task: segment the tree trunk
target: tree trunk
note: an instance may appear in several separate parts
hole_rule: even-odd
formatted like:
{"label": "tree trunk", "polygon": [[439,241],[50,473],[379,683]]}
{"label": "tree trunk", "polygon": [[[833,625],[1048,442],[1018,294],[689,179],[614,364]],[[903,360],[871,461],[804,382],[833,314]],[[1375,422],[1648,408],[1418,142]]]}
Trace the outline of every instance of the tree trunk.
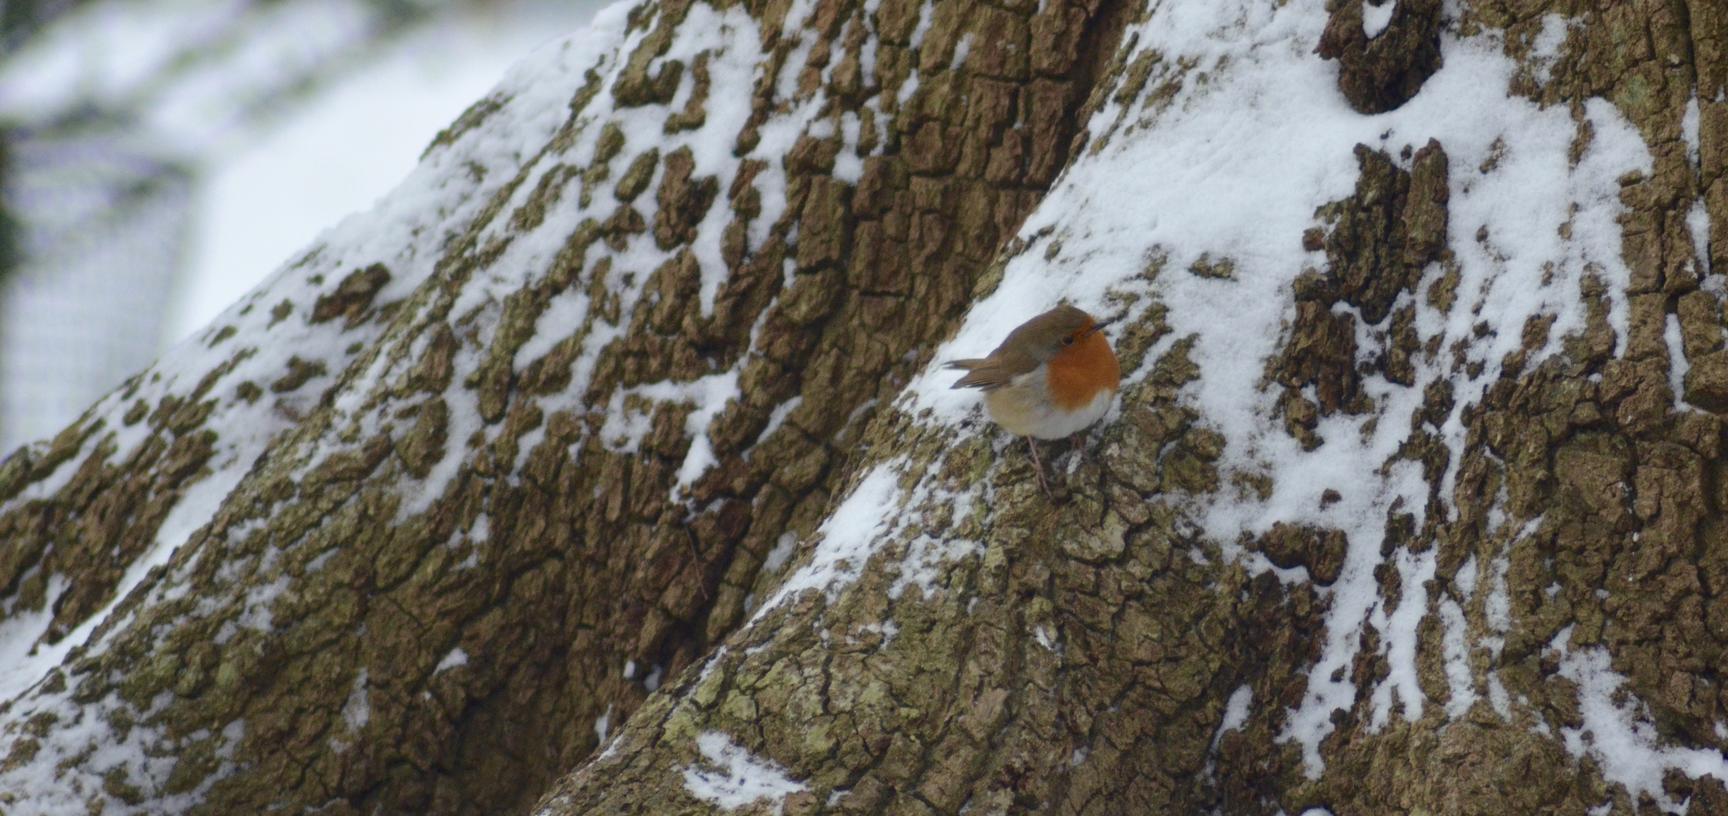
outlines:
{"label": "tree trunk", "polygon": [[[0,649],[35,649],[5,686],[0,810],[34,812],[776,812],[1582,812],[1728,809],[1728,698],[1716,676],[1728,634],[1728,476],[1719,460],[1728,387],[1724,333],[1728,16],[1714,3],[1466,4],[1455,19],[1438,2],[977,4],[792,0],[747,7],[668,1],[605,12],[593,30],[540,50],[429,147],[421,169],[373,213],[345,222],[247,300],[52,440],[0,464]],[[1110,331],[1127,374],[1117,409],[1072,452],[1046,448],[1057,496],[1040,491],[1022,444],[981,421],[934,362],[979,353],[1061,296],[1124,321]]]}

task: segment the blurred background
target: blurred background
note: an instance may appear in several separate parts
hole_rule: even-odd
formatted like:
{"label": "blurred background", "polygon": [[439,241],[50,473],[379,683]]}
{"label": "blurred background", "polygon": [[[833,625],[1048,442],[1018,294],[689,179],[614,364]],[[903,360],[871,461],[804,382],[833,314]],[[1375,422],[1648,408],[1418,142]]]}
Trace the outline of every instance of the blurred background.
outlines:
{"label": "blurred background", "polygon": [[98,398],[204,324],[344,215],[367,208],[405,176],[434,135],[501,78],[506,68],[537,46],[585,25],[604,0],[0,0],[0,460],[18,445],[56,433]]}

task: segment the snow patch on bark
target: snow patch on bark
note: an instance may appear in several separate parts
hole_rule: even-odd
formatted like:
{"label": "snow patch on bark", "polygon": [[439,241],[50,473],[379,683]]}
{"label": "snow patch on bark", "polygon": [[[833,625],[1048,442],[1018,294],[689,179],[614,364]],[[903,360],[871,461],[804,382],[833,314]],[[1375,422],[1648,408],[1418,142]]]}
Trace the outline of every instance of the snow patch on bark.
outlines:
{"label": "snow patch on bark", "polygon": [[1580,24],[1576,18],[1569,18],[1559,14],[1548,14],[1543,17],[1541,30],[1537,35],[1532,45],[1529,58],[1534,77],[1540,85],[1546,85],[1551,81],[1553,68],[1557,63],[1562,49],[1573,28]]}
{"label": "snow patch on bark", "polygon": [[1219,736],[1226,732],[1239,729],[1246,723],[1253,697],[1252,689],[1247,685],[1242,685],[1235,690],[1227,701],[1225,714],[1218,731]]}
{"label": "snow patch on bark", "polygon": [[[886,550],[894,580],[887,590],[888,599],[899,600],[908,588],[917,587],[926,597],[936,593],[944,566],[964,558],[983,554],[983,546],[975,541],[921,531],[895,542],[913,521],[947,517],[946,529],[958,525],[971,514],[977,491],[952,491],[933,486],[934,476],[927,472],[909,489],[899,487],[907,461],[899,458],[875,465],[831,513],[815,535],[816,545],[807,562],[792,573],[751,616],[750,624],[806,590],[821,589],[832,601],[840,591],[858,579],[870,559]],[[783,536],[767,557],[770,571],[791,557],[796,541]]]}
{"label": "snow patch on bark", "polygon": [[342,710],[342,717],[351,730],[357,731],[366,725],[370,718],[368,672],[363,668],[357,676],[350,694]]}
{"label": "snow patch on bark", "polygon": [[[54,609],[70,584],[63,576],[53,575],[47,579],[42,609],[23,611],[8,608],[4,617],[0,617],[0,700],[11,700],[42,679],[49,669],[58,665],[73,646],[70,638],[63,638],[57,643],[40,642],[41,635],[46,632],[54,616]],[[39,565],[26,573],[21,582],[32,580],[39,569]]]}
{"label": "snow patch on bark", "polygon": [[1684,381],[1691,365],[1684,352],[1681,323],[1677,314],[1669,313],[1665,318],[1663,337],[1668,356],[1668,377],[1673,396],[1673,408],[1677,411],[1688,411],[1695,410],[1684,399],[1685,390]]}
{"label": "snow patch on bark", "polygon": [[1449,695],[1446,710],[1448,716],[1455,719],[1464,715],[1478,698],[1468,660],[1469,648],[1467,622],[1462,609],[1455,600],[1447,599],[1442,601],[1439,608],[1442,621],[1444,625],[1443,648]]}
{"label": "snow patch on bark", "polygon": [[[1262,477],[1274,490],[1266,500],[1228,487],[1212,497],[1160,499],[1188,504],[1206,535],[1230,558],[1242,558],[1241,536],[1262,534],[1279,522],[1343,530],[1349,541],[1340,578],[1329,588],[1322,653],[1309,674],[1307,696],[1290,712],[1282,739],[1302,746],[1306,773],[1317,778],[1324,766],[1319,745],[1334,730],[1333,714],[1367,701],[1382,724],[1397,699],[1407,717],[1417,717],[1426,699],[1415,679],[1416,631],[1431,611],[1423,581],[1434,575],[1434,554],[1381,553],[1389,515],[1408,512],[1421,527],[1432,487],[1415,463],[1399,458],[1426,387],[1448,380],[1455,406],[1437,429],[1453,463],[1437,486],[1447,512],[1465,447],[1465,413],[1500,376],[1505,357],[1523,346],[1520,327],[1534,317],[1553,319],[1549,342],[1528,355],[1531,367],[1560,352],[1563,339],[1585,328],[1590,313],[1583,293],[1595,279],[1607,290],[1607,323],[1623,344],[1629,330],[1628,269],[1621,255],[1621,176],[1652,171],[1651,155],[1637,132],[1608,101],[1592,98],[1579,107],[1594,137],[1573,162],[1578,129],[1569,110],[1482,91],[1510,87],[1517,70],[1498,33],[1442,33],[1446,64],[1408,104],[1385,114],[1363,117],[1348,108],[1335,90],[1335,68],[1310,53],[1328,19],[1323,3],[1162,3],[1123,36],[1135,49],[1122,59],[1150,61],[1140,99],[1100,92],[1108,102],[1089,122],[1090,151],[1075,160],[1019,232],[1026,247],[1009,262],[997,290],[974,305],[954,338],[934,353],[939,362],[992,346],[1008,329],[1063,300],[1104,315],[1121,294],[1146,293],[1162,304],[1172,331],[1148,351],[1147,364],[1127,378],[1130,387],[1178,342],[1192,341],[1189,357],[1203,375],[1183,390],[1183,399],[1228,441],[1219,467],[1226,486],[1234,474]],[[1279,329],[1293,317],[1292,281],[1315,261],[1300,240],[1321,205],[1350,197],[1360,173],[1352,148],[1361,143],[1393,155],[1436,138],[1449,157],[1449,237],[1458,275],[1455,306],[1444,312],[1423,296],[1443,275],[1433,264],[1400,304],[1414,307],[1418,334],[1464,352],[1417,359],[1413,387],[1369,375],[1361,387],[1376,409],[1364,416],[1330,415],[1316,429],[1325,444],[1309,452],[1282,430],[1275,394],[1264,388],[1266,365],[1284,344]],[[953,376],[933,365],[910,385],[901,409],[956,426],[977,410],[976,397],[949,389]],[[1367,627],[1377,630],[1392,673],[1376,688],[1359,689],[1350,673]],[[1375,572],[1390,560],[1401,572],[1404,601],[1390,610]],[[1536,50],[1556,59],[1570,22],[1548,18]],[[1203,257],[1230,259],[1235,273],[1226,279],[1184,273]],[[1490,577],[1489,617],[1504,606],[1505,567],[1497,562]],[[1242,559],[1255,572],[1268,568],[1264,559]],[[1503,329],[1477,338],[1478,322]],[[1328,488],[1343,498],[1321,501]]]}
{"label": "snow patch on bark", "polygon": [[1375,38],[1384,31],[1390,22],[1397,4],[1395,0],[1384,0],[1378,6],[1364,0],[1362,7],[1362,25],[1364,34],[1370,39]]}
{"label": "snow patch on bark", "polygon": [[433,673],[436,674],[466,665],[469,660],[468,654],[461,647],[455,647],[434,667]]}
{"label": "snow patch on bark", "polygon": [[614,391],[609,403],[601,437],[609,450],[634,454],[650,429],[652,410],[628,411],[625,404],[627,396],[636,395],[662,404],[678,402],[689,403],[695,406],[686,418],[685,429],[693,440],[679,469],[673,492],[688,487],[717,462],[708,433],[712,421],[728,403],[740,397],[738,368],[734,368],[687,382],[657,382]]}
{"label": "snow patch on bark", "polygon": [[781,812],[783,800],[791,794],[807,790],[807,785],[790,778],[784,769],[772,762],[755,757],[725,734],[709,730],[696,739],[703,762],[690,765],[683,772],[685,790],[696,798],[730,811],[766,800],[773,804],[776,813]]}
{"label": "snow patch on bark", "polygon": [[1698,168],[1700,164],[1700,107],[1698,97],[1695,95],[1689,100],[1682,119],[1682,136],[1687,148],[1688,159],[1694,168]]}
{"label": "snow patch on bark", "polygon": [[1711,776],[1728,783],[1728,756],[1710,749],[1664,747],[1646,705],[1617,692],[1627,679],[1612,670],[1609,652],[1600,646],[1573,650],[1571,643],[1574,626],[1566,626],[1548,646],[1559,657],[1559,675],[1578,684],[1581,727],[1561,727],[1560,735],[1568,751],[1575,757],[1591,756],[1598,762],[1605,779],[1624,786],[1634,801],[1647,794],[1666,812],[1686,812],[1688,802],[1672,800],[1664,788],[1663,777],[1669,770],[1677,770],[1689,777]]}
{"label": "snow patch on bark", "polygon": [[[1687,214],[1687,224],[1694,243],[1695,258],[1702,268],[1697,271],[1706,274],[1711,271],[1711,258],[1708,248],[1711,233],[1708,213],[1702,198],[1694,202]],[[1708,291],[1712,291],[1721,298],[1720,283],[1716,283],[1716,289],[1712,290],[1711,283],[1720,279],[1715,277],[1709,277],[1703,287]]]}
{"label": "snow patch on bark", "polygon": [[[63,696],[46,701],[33,700],[23,713],[30,717],[54,717],[50,737],[39,740],[35,757],[8,768],[0,777],[0,790],[28,794],[7,806],[8,816],[50,816],[97,811],[125,816],[187,812],[201,803],[213,785],[236,770],[235,753],[245,733],[244,721],[231,721],[218,735],[204,729],[171,738],[163,728],[147,725],[151,716],[166,706],[172,694],[164,692],[142,711],[112,693],[100,700],[80,705]],[[164,792],[188,742],[210,744],[216,767],[192,789],[174,794]],[[116,794],[128,786],[150,797],[141,803],[130,802]],[[74,765],[90,769],[89,776],[64,776],[57,768]],[[119,719],[135,725],[119,732],[109,725]]]}
{"label": "snow patch on bark", "polygon": [[[430,276],[438,257],[424,248],[439,247],[458,235],[521,164],[523,145],[545,144],[564,115],[564,104],[579,85],[591,55],[609,35],[584,32],[541,49],[510,72],[490,95],[500,108],[483,124],[428,152],[417,169],[371,212],[345,219],[214,320],[210,326],[170,349],[159,362],[91,408],[79,422],[106,424],[76,455],[0,506],[0,514],[53,495],[65,487],[101,439],[113,441],[106,462],[121,467],[152,438],[169,435],[146,419],[127,424],[124,419],[132,405],[156,406],[192,395],[207,379],[211,385],[201,398],[213,404],[202,426],[218,430],[206,474],[182,485],[156,535],[155,545],[130,563],[109,602],[53,647],[34,649],[52,616],[9,619],[0,654],[35,651],[26,665],[14,664],[0,693],[0,702],[11,700],[87,639],[145,579],[206,525],[268,446],[313,408],[338,374],[375,344],[385,325],[370,321],[350,326],[341,318],[313,323],[313,304],[336,288],[352,271],[382,263],[392,277],[372,298],[378,304],[402,300]],[[322,365],[324,372],[280,393],[272,389],[296,358],[304,365]],[[239,395],[243,386],[263,387],[263,394],[249,400]],[[47,451],[45,442],[31,446],[32,456]]]}
{"label": "snow patch on bark", "polygon": [[[927,598],[934,593],[943,566],[967,557],[984,554],[984,547],[981,543],[965,539],[935,536],[926,533],[919,535],[907,543],[907,551],[899,566],[900,574],[889,588],[888,597],[892,600],[898,600],[907,588],[917,586]],[[959,526],[971,514],[976,495],[976,491],[956,492],[941,491],[940,495],[934,497],[939,504],[947,505],[949,509],[949,527]],[[925,495],[922,483],[916,496]],[[923,505],[924,500],[908,503]]]}
{"label": "snow patch on bark", "polygon": [[597,744],[605,745],[611,728],[611,718],[614,710],[613,706],[609,704],[605,712],[594,721],[593,729],[596,736]]}
{"label": "snow patch on bark", "polygon": [[786,579],[780,587],[752,616],[751,623],[762,618],[767,612],[807,590],[820,589],[833,594],[836,584],[848,584],[856,579],[865,563],[896,526],[903,494],[897,485],[899,459],[876,465],[859,482],[844,502],[834,509],[817,533],[819,541],[808,562]]}
{"label": "snow patch on bark", "polygon": [[[1387,612],[1386,599],[1376,596],[1374,600],[1375,608],[1369,618],[1370,623],[1385,635],[1383,649],[1388,665],[1388,677],[1372,694],[1371,729],[1378,730],[1387,724],[1394,692],[1401,704],[1405,720],[1416,720],[1422,715],[1425,698],[1419,683],[1416,663],[1417,629],[1427,612],[1427,582],[1434,576],[1437,554],[1432,550],[1417,555],[1402,549],[1395,562],[1400,575],[1403,596],[1396,610]],[[1319,713],[1306,709],[1303,713]]]}

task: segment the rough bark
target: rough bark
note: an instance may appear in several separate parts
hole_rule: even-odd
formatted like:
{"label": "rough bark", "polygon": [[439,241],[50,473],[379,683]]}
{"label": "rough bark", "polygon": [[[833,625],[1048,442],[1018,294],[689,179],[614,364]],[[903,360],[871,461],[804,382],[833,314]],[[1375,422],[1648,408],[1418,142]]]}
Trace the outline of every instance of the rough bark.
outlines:
{"label": "rough bark", "polygon": [[[726,10],[718,37],[712,10],[687,27],[688,2],[643,7],[630,17],[626,45],[591,71],[547,145],[505,183],[481,182],[491,201],[420,250],[438,253],[437,268],[413,294],[384,297],[392,262],[330,264],[316,250],[288,274],[323,291],[308,303],[262,296],[205,340],[248,347],[182,391],[136,399],[151,374],[111,401],[150,436],[117,462],[105,404],[53,443],[8,461],[8,495],[82,461],[64,488],[20,502],[5,516],[15,615],[52,604],[51,644],[109,603],[127,562],[157,545],[164,517],[219,457],[257,455],[257,430],[209,419],[223,404],[298,400],[284,428],[217,512],[117,613],[128,625],[96,633],[104,646],[11,707],[10,717],[39,724],[13,742],[11,765],[26,766],[41,751],[38,732],[90,719],[140,725],[149,757],[188,756],[166,780],[146,766],[101,773],[75,760],[58,781],[69,798],[142,806],[196,790],[198,809],[236,813],[272,807],[453,812],[519,811],[596,747],[595,721],[626,719],[661,677],[677,673],[737,625],[767,555],[784,536],[813,530],[859,444],[859,431],[965,306],[989,260],[1063,163],[1100,54],[1112,51],[1100,6],[1052,7],[1033,24],[1032,9],[826,4],[804,19],[787,20],[788,5]],[[636,141],[610,116],[747,150],[789,119],[804,131],[772,168],[748,158],[723,178],[695,160],[703,145]],[[713,92],[754,94],[738,131],[705,129],[715,64],[761,59],[767,80]],[[490,269],[522,264],[508,252],[534,232],[555,251],[520,289],[476,298]],[[693,435],[688,400],[653,396],[655,383],[693,384],[732,377],[743,396],[707,407],[707,426]],[[328,359],[275,355],[278,377],[245,370],[262,345],[342,348]],[[504,103],[480,103],[432,147],[456,144]],[[693,444],[708,444],[719,462],[685,485],[680,464]],[[556,299],[588,298],[575,323],[542,318]],[[103,699],[102,706],[68,715],[57,696]],[[430,495],[407,501],[399,487],[422,479]],[[696,54],[657,61],[695,38]],[[705,274],[726,273],[716,291],[703,292]],[[719,259],[699,256],[702,241],[720,245]],[[438,670],[459,649],[467,664]]]}
{"label": "rough bark", "polygon": [[[338,238],[285,271],[274,292],[317,287],[293,301],[265,292],[203,338],[236,349],[211,370],[148,372],[60,437],[0,465],[0,577],[8,626],[47,611],[46,648],[106,609],[131,565],[166,558],[44,682],[6,704],[0,808],[200,811],[694,813],[716,809],[701,781],[749,765],[787,782],[744,806],[786,813],[1123,812],[1626,812],[1728,808],[1721,778],[1671,769],[1656,789],[1635,789],[1588,744],[1603,699],[1660,748],[1720,762],[1728,697],[1716,677],[1728,631],[1728,496],[1721,450],[1728,384],[1719,275],[1727,258],[1728,18],[1716,3],[1472,4],[1451,20],[1433,4],[1399,4],[1385,35],[1435,42],[1435,63],[1392,69],[1371,38],[1337,50],[1336,93],[1367,111],[1419,103],[1449,45],[1490,43],[1516,66],[1508,91],[1573,124],[1571,165],[1585,161],[1603,116],[1621,116],[1647,148],[1651,168],[1618,179],[1616,207],[1619,259],[1577,257],[1576,323],[1541,314],[1500,326],[1471,265],[1518,240],[1455,212],[1454,194],[1488,183],[1519,146],[1471,152],[1419,133],[1353,149],[1354,185],[1281,240],[1307,249],[1313,268],[1290,271],[1256,399],[1271,430],[1309,454],[1392,431],[1400,443],[1317,501],[1375,512],[1352,526],[1271,503],[1291,489],[1254,463],[1204,390],[1221,362],[1171,305],[1197,279],[1229,298],[1253,267],[1221,246],[1150,246],[1107,299],[1131,317],[1115,339],[1128,378],[1116,416],[1062,474],[1066,500],[1051,503],[1014,447],[922,408],[918,374],[975,301],[1027,274],[1078,274],[1092,264],[1084,210],[1036,212],[1084,197],[1061,180],[1160,130],[1236,65],[1152,48],[1160,27],[1185,24],[1169,6],[822,1],[727,7],[669,1],[638,6],[515,155],[485,133],[542,102],[515,85],[477,104],[427,151],[446,202],[386,246]],[[1331,22],[1266,30],[1356,41],[1362,5],[1332,3]],[[177,550],[174,519],[209,484],[221,503]],[[1220,535],[1208,507],[1263,507],[1262,522]],[[1311,757],[1294,733],[1311,710],[1325,715]],[[1359,497],[1415,478],[1418,491],[1382,506]],[[1256,37],[1246,13],[1210,33],[1230,43]],[[1355,697],[1328,711],[1315,687],[1343,681]],[[1373,603],[1350,619],[1345,595],[1366,589]],[[98,749],[117,741],[141,759],[116,762]],[[1269,14],[1319,14],[1314,2]]]}

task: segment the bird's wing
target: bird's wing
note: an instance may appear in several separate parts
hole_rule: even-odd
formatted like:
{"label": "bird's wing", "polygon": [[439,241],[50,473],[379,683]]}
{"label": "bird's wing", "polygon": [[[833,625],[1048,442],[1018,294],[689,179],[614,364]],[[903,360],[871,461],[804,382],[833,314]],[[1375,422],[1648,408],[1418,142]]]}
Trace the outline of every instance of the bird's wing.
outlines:
{"label": "bird's wing", "polygon": [[968,373],[952,385],[953,389],[974,388],[990,390],[1007,384],[1011,377],[987,359],[974,359],[972,360],[957,360],[947,364],[950,368],[966,370]]}
{"label": "bird's wing", "polygon": [[953,360],[946,364],[947,368],[967,371],[968,373],[950,387],[957,389],[966,388],[977,388],[988,391],[1009,385],[1014,378],[1036,367],[1036,362],[1024,356],[999,351],[989,357]]}

